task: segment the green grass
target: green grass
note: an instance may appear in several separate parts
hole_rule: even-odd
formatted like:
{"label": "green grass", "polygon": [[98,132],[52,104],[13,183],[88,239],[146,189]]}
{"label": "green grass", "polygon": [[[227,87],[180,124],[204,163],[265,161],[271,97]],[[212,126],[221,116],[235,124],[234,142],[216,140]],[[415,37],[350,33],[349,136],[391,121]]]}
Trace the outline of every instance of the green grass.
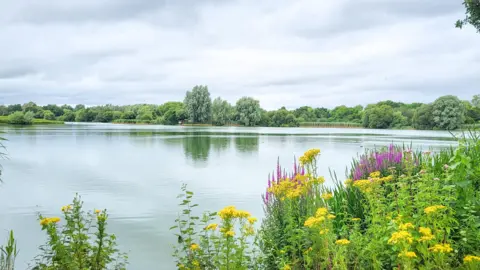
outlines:
{"label": "green grass", "polygon": [[[53,120],[37,119],[33,119],[32,125],[33,124],[43,125],[50,124],[55,124],[59,125],[60,124],[64,124],[64,122],[62,121]],[[9,124],[8,117],[9,116],[0,116],[0,124]]]}
{"label": "green grass", "polygon": [[146,120],[128,119],[119,119],[115,120],[111,123],[120,124],[156,124],[154,120]]}
{"label": "green grass", "polygon": [[337,128],[362,128],[362,124],[358,123],[350,122],[301,122],[300,125],[300,127],[318,127]]}

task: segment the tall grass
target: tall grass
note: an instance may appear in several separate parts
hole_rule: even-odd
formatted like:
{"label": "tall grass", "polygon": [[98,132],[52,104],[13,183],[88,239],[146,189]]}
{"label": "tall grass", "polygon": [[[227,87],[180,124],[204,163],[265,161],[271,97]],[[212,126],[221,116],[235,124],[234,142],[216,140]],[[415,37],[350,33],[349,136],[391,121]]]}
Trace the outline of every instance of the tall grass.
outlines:
{"label": "tall grass", "polygon": [[8,241],[7,239],[7,244],[4,246],[0,246],[0,270],[14,270],[15,260],[18,254],[18,252],[16,244],[16,240],[15,240],[13,231],[10,231]]}

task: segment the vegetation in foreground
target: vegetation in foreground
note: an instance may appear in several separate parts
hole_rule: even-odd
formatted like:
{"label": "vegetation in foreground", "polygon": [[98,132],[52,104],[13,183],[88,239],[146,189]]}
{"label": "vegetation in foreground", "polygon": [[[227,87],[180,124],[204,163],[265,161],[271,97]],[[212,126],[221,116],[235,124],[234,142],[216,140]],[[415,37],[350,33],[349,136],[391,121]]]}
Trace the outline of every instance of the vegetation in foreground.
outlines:
{"label": "vegetation in foreground", "polygon": [[241,97],[234,106],[220,98],[212,100],[207,86],[195,86],[192,90],[187,92],[183,102],[167,102],[161,105],[143,104],[120,106],[110,105],[90,107],[81,104],[74,107],[67,105],[59,106],[51,104],[43,107],[31,102],[22,105],[18,104],[6,106],[0,104],[0,123],[6,123],[22,125],[33,123],[50,124],[68,122],[94,122],[132,124],[157,124],[168,125],[189,124],[202,125],[233,126],[296,127],[300,126],[317,127],[360,127],[382,129],[392,128],[397,129],[413,128],[420,129],[452,130],[464,127],[478,124],[480,120],[480,95],[474,96],[471,101],[462,101],[452,95],[440,97],[430,104],[416,103],[409,104],[387,100],[365,106],[359,106],[348,107],[343,105],[330,109],[322,107],[314,108],[307,105],[290,111],[284,107],[277,110],[268,111],[261,108],[259,101],[251,97]]}
{"label": "vegetation in foreground", "polygon": [[[300,159],[300,166],[295,165],[292,172],[288,173],[280,167],[269,177],[267,190],[263,197],[265,216],[259,228],[253,228],[255,220],[246,212],[229,205],[216,213],[205,213],[202,218],[192,215],[195,205],[192,201],[193,193],[184,190],[182,205],[184,209],[173,229],[178,230],[177,236],[179,241],[174,254],[179,269],[439,269],[480,269],[480,141],[478,137],[461,139],[458,147],[445,150],[435,154],[428,152],[414,152],[407,148],[391,146],[385,149],[371,150],[355,159],[348,179],[342,184],[338,181],[332,189],[324,185],[324,177],[317,175],[317,162],[320,149],[310,149]],[[242,245],[248,241],[248,248]]]}

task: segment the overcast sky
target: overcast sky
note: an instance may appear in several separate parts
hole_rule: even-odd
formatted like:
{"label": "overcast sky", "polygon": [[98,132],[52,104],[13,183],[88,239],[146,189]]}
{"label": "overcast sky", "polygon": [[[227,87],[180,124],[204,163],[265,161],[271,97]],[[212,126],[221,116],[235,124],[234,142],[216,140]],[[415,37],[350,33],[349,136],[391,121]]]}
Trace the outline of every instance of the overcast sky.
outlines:
{"label": "overcast sky", "polygon": [[260,100],[262,106],[270,110],[284,106],[292,108],[304,105],[331,107],[343,104],[349,105],[366,104],[386,99],[408,101],[431,102],[440,95],[454,94],[465,100],[480,92],[480,36],[471,26],[461,30],[454,28],[455,20],[464,17],[464,8],[459,0],[192,0],[0,0],[0,104],[24,103],[31,100],[39,104],[105,104],[160,103],[173,100],[182,101],[186,91],[198,84],[208,85],[212,98],[219,96],[233,103],[241,96],[252,96]]}

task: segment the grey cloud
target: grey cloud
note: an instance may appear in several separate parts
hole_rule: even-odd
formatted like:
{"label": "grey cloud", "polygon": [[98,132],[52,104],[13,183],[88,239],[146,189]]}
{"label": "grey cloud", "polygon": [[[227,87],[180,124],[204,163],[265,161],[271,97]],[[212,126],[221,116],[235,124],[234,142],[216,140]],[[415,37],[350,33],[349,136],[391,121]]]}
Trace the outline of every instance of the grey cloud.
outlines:
{"label": "grey cloud", "polygon": [[14,1],[0,0],[0,34],[5,41],[0,44],[0,103],[23,103],[31,100],[39,103],[98,104],[161,103],[171,100],[182,101],[186,91],[197,84],[208,84],[212,97],[220,96],[233,103],[240,97],[246,95],[255,97],[268,109],[306,105],[332,107],[342,104],[351,105],[371,103],[383,99],[429,102],[442,94],[455,94],[466,100],[480,88],[478,77],[480,73],[480,42],[478,34],[471,28],[455,29],[453,23],[465,13],[461,4],[455,1],[371,0],[356,1],[352,0],[325,1],[311,0],[226,0],[181,0],[101,0],[42,1],[24,0]]}

